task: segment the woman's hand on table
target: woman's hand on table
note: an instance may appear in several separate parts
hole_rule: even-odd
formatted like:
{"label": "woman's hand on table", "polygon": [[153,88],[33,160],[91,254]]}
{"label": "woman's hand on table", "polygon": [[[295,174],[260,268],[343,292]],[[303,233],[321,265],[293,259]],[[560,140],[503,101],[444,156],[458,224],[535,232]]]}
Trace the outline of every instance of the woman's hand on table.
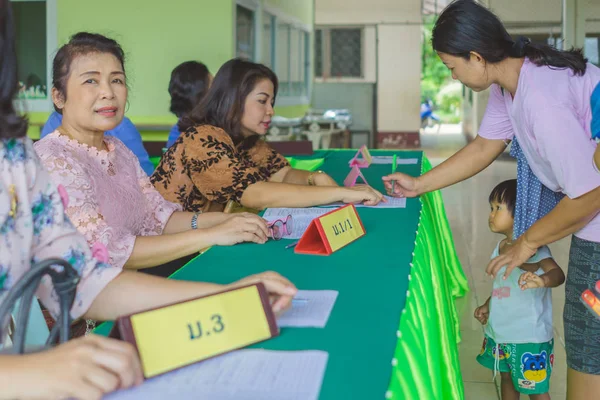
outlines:
{"label": "woman's hand on table", "polygon": [[68,398],[85,399],[101,399],[104,395],[119,389],[127,388],[143,383],[142,368],[135,348],[130,344],[126,342],[94,335],[90,335],[69,341],[50,350],[16,357],[15,375],[15,383],[23,398],[40,399],[64,399]]}
{"label": "woman's hand on table", "polygon": [[292,298],[297,294],[297,289],[294,284],[284,277],[277,273],[272,271],[269,271],[246,277],[228,286],[233,287],[238,287],[262,282],[264,285],[269,295],[270,301],[273,311],[277,315],[279,315],[291,307]]}
{"label": "woman's hand on table", "polygon": [[269,232],[267,222],[262,218],[256,215],[245,212],[233,214],[222,223],[206,230],[209,232],[211,240],[214,245],[219,245],[224,246],[233,245],[244,242],[251,242],[263,244],[267,241]]}
{"label": "woman's hand on table", "polygon": [[382,177],[387,194],[394,197],[406,197],[410,198],[418,196],[422,193],[419,179],[402,173],[395,173]]}
{"label": "woman's hand on table", "polygon": [[341,200],[344,203],[362,203],[368,206],[374,206],[382,201],[386,201],[382,193],[378,191],[367,185],[358,185],[351,187],[345,187],[341,189],[345,191]]}
{"label": "woman's hand on table", "polygon": [[536,247],[528,242],[524,233],[518,240],[508,247],[508,250],[503,254],[493,259],[487,266],[486,273],[494,278],[495,278],[499,270],[504,266],[506,266],[506,270],[504,274],[503,279],[507,278],[515,268],[525,263],[536,253],[537,249]]}

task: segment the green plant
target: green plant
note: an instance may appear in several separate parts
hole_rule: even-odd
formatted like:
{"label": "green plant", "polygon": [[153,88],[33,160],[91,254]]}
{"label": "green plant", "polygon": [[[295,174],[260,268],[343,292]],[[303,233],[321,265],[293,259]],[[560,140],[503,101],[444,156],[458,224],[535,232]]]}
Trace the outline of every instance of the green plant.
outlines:
{"label": "green plant", "polygon": [[428,99],[435,100],[437,109],[441,113],[445,115],[456,115],[460,109],[462,100],[461,94],[452,92],[443,96],[438,96],[441,89],[451,82],[451,73],[441,60],[433,49],[431,43],[432,32],[435,22],[435,16],[425,16],[423,22],[422,61],[421,86],[421,95],[422,101]]}

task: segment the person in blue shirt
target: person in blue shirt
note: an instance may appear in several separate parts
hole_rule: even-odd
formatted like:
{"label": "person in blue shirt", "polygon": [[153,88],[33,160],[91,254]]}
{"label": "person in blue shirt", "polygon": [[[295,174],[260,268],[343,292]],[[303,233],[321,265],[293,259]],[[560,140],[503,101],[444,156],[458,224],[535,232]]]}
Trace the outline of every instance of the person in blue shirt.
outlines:
{"label": "person in blue shirt", "polygon": [[[599,142],[600,142],[600,82],[596,87],[592,94],[591,99],[591,109],[592,113],[591,130],[592,138]],[[600,144],[596,149],[594,156],[594,161],[597,168],[600,172]]]}
{"label": "person in blue shirt", "polygon": [[[208,90],[213,79],[212,75],[204,64],[196,61],[187,61],[177,66],[172,72],[168,90],[171,97],[170,111],[180,119],[192,111]],[[167,148],[171,147],[180,135],[178,123],[171,128],[167,143]]]}
{"label": "person in blue shirt", "polygon": [[[143,170],[150,176],[154,172],[154,167],[144,146],[142,140],[140,133],[130,119],[124,117],[122,122],[114,129],[105,132],[106,135],[113,136],[122,141],[137,157]],[[42,138],[56,130],[62,124],[62,115],[55,111],[50,116],[42,129],[41,138]]]}

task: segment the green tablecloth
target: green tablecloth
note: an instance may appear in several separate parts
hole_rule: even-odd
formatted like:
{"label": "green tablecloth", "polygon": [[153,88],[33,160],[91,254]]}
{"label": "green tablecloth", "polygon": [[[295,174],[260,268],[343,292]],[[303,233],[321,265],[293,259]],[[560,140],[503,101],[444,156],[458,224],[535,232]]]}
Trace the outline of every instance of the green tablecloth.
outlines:
{"label": "green tablecloth", "polygon": [[[291,249],[284,249],[288,241],[271,241],[261,246],[251,244],[214,248],[193,260],[173,275],[174,279],[199,280],[227,283],[247,275],[267,270],[275,270],[292,280],[301,289],[334,289],[340,292],[326,329],[298,328],[283,328],[279,337],[253,347],[281,350],[320,349],[330,353],[320,398],[325,399],[464,399],[458,356],[459,322],[453,299],[466,293],[468,285],[457,259],[439,191],[414,199],[408,199],[406,209],[357,209],[367,232],[365,237],[327,257],[294,254]],[[348,162],[354,151],[318,151],[312,156],[298,159],[325,158],[322,169],[341,183],[349,171]],[[421,152],[397,152],[401,158],[419,158],[419,163],[412,165],[399,165],[398,170],[415,176],[431,168]],[[362,172],[371,185],[383,191],[381,176],[391,171],[391,165],[373,165]],[[104,324],[97,332],[106,334],[111,324]],[[375,151],[372,155],[392,155],[390,151]]]}

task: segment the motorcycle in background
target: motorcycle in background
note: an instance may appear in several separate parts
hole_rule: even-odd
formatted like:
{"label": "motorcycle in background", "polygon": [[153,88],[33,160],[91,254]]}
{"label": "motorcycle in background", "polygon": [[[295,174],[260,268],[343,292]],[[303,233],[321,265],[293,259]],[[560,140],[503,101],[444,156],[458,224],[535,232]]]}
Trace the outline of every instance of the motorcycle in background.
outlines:
{"label": "motorcycle in background", "polygon": [[432,128],[437,125],[437,131],[439,131],[441,122],[440,118],[433,111],[433,104],[431,100],[425,100],[421,105],[420,111],[421,123],[421,128],[423,129],[428,128]]}

